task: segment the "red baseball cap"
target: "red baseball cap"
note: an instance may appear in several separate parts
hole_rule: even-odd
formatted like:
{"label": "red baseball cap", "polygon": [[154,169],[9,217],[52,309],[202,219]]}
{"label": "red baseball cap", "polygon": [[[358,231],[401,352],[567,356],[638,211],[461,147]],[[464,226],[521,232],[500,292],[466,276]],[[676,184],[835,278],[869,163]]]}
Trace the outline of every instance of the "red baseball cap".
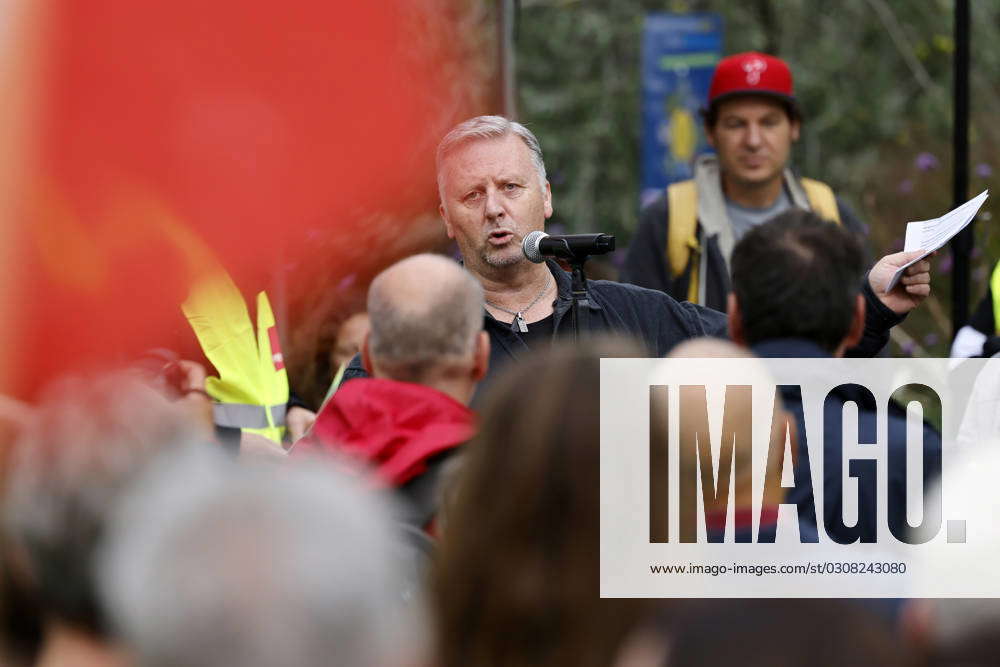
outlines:
{"label": "red baseball cap", "polygon": [[710,86],[708,101],[710,107],[720,101],[733,96],[750,94],[772,96],[789,103],[794,107],[796,103],[791,72],[786,62],[776,57],[756,52],[745,52],[724,58],[717,64]]}

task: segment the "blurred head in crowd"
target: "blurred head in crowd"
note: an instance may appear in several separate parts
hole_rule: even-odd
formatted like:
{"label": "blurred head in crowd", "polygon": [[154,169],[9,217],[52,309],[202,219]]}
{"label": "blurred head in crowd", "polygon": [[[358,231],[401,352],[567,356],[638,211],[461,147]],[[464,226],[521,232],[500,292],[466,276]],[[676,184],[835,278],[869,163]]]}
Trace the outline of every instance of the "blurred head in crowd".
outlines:
{"label": "blurred head in crowd", "polygon": [[[778,506],[786,501],[787,487],[780,486],[787,442],[793,460],[797,454],[798,438],[793,415],[783,408],[780,397],[776,396],[769,436],[754,434],[755,426],[760,427],[760,420],[754,420],[751,386],[771,386],[775,382],[766,365],[745,348],[724,340],[706,337],[689,340],[675,347],[670,354],[670,358],[713,359],[742,359],[740,381],[732,381],[726,392],[726,426],[735,434],[751,434],[749,438],[736,435],[731,441],[733,454],[722,454],[720,460],[728,463],[711,472],[711,463],[703,457],[711,455],[702,448],[682,448],[678,457],[678,487],[682,498],[693,499],[700,495],[705,514],[704,529],[708,542],[723,542],[731,526],[734,541],[759,542],[778,540]],[[661,472],[661,481],[650,486],[662,490],[662,502],[653,502],[657,512],[651,515],[652,527],[658,527],[661,538],[666,538],[667,524],[665,517],[668,500],[665,494],[669,488],[667,440],[667,406],[663,404],[662,409],[651,412],[650,427],[664,436],[650,442],[651,466]],[[681,423],[697,424],[706,418],[699,401],[690,404],[682,395],[680,401]],[[750,441],[767,436],[769,450],[764,467],[756,468]],[[699,520],[685,521],[682,516],[680,523],[681,539],[697,540]],[[815,531],[811,526],[799,526],[796,539],[804,535],[814,537]],[[756,491],[753,482],[756,475],[763,480],[763,488]],[[724,368],[715,365],[711,371],[726,377]],[[731,504],[737,510],[730,519],[728,509]],[[701,476],[701,494],[696,483]],[[758,516],[755,527],[751,514]],[[732,498],[730,502],[730,478],[732,482]],[[683,503],[693,508],[695,503]],[[717,483],[711,476],[718,475]]]}
{"label": "blurred head in crowd", "polygon": [[[754,359],[750,351],[729,341],[707,337],[690,339],[678,345],[669,354],[669,358],[712,359]],[[752,479],[752,452],[750,447],[741,447],[738,442],[734,448],[731,472],[734,478],[733,485],[734,492],[733,506],[739,509],[752,506],[753,499],[750,494],[743,495],[743,489],[749,490],[751,485],[740,483]],[[735,399],[731,404],[727,404],[727,418],[732,417],[732,430],[738,432],[752,425],[752,410],[750,406]],[[699,467],[698,456],[685,456],[686,451],[679,456],[680,485],[694,484],[699,472],[704,474],[705,466]],[[703,502],[706,515],[716,512],[726,512],[729,504],[728,490],[731,485],[719,481],[719,488],[727,491],[713,499],[703,486]],[[650,412],[651,429],[656,429],[661,433],[667,433],[666,415],[670,413],[664,405],[662,410]],[[760,382],[770,380],[765,367],[760,365]],[[664,472],[669,468],[665,446],[661,453]],[[781,502],[783,498],[763,500],[765,505],[771,502]],[[666,508],[668,503],[656,503],[657,508]],[[689,407],[682,402],[679,408],[683,411]],[[669,488],[665,478],[662,489]],[[697,421],[698,415],[693,415],[693,421]],[[664,438],[662,444],[667,444]]]}
{"label": "blurred head in crowd", "polygon": [[893,667],[913,664],[908,651],[886,621],[852,601],[829,599],[818,600],[772,599],[679,600],[669,610],[665,625],[668,653],[662,667],[700,667],[704,665],[739,665],[743,667],[841,667],[857,665],[875,665]]}
{"label": "blurred head in crowd", "polygon": [[730,333],[734,341],[751,346],[766,340],[782,338],[795,338],[811,341],[836,357],[859,340],[863,330],[865,302],[859,290],[864,269],[863,250],[859,240],[842,226],[823,220],[811,212],[793,208],[752,229],[735,246],[731,260],[733,289],[728,302]]}
{"label": "blurred head in crowd", "polygon": [[137,486],[120,510],[102,562],[103,579],[115,618],[127,643],[144,667],[233,667],[314,666],[375,667],[420,664],[422,652],[417,624],[419,604],[405,601],[404,570],[386,506],[353,478],[318,461],[280,468],[236,462],[214,452],[188,452],[156,467]]}
{"label": "blurred head in crowd", "polygon": [[437,150],[437,179],[441,203],[439,208],[448,236],[456,241],[467,267],[479,276],[527,262],[520,247],[523,239],[530,231],[541,230],[553,211],[551,193],[538,140],[527,128],[518,123],[499,116],[480,116],[459,124],[444,137]]}
{"label": "blurred head in crowd", "polygon": [[[4,532],[0,529],[0,664],[13,666],[34,664],[42,640],[41,615],[35,598],[30,592],[24,579],[24,568],[22,563],[17,563],[10,547],[6,544]],[[19,432],[29,420],[31,411],[28,405],[0,395],[0,499],[4,497],[9,455],[13,452],[12,446]]]}
{"label": "blurred head in crowd", "polygon": [[686,340],[676,346],[670,351],[669,358],[688,358],[695,359],[700,358],[713,359],[717,358],[721,359],[730,358],[738,359],[745,358],[754,358],[753,354],[746,348],[727,340],[709,337],[700,337]]}
{"label": "blurred head in crowd", "polygon": [[361,352],[366,369],[371,376],[432,386],[465,404],[470,400],[476,384],[486,374],[489,358],[489,339],[483,328],[483,294],[480,284],[459,265],[443,256],[424,254],[402,260],[376,276],[368,289],[368,310],[371,324]]}
{"label": "blurred head in crowd", "polygon": [[[996,520],[1000,507],[1000,496],[993,491],[996,485],[996,472],[1000,465],[1000,436],[995,434],[966,451],[957,451],[945,460],[946,472],[931,491],[931,504],[946,502],[948,516],[960,516],[969,527],[966,543],[960,545],[965,550],[960,566],[954,557],[955,544],[933,541],[925,545],[910,563],[921,586],[941,589],[941,582],[954,581],[958,567],[966,580],[987,582],[995,579],[996,554],[1000,551],[1000,527]],[[904,635],[924,652],[927,665],[933,667],[983,667],[996,664],[1000,653],[1000,598],[956,599],[940,598],[911,599],[906,601],[901,617]]]}
{"label": "blurred head in crowd", "polygon": [[462,467],[449,498],[435,581],[439,661],[446,667],[465,665],[607,665],[634,620],[645,608],[641,601],[599,599],[599,358],[615,356],[641,356],[641,349],[632,343],[603,341],[557,347],[512,366],[491,388],[485,399],[480,431],[467,447]]}
{"label": "blurred head in crowd", "polygon": [[23,429],[11,454],[2,518],[12,570],[40,605],[45,627],[45,641],[40,659],[42,664],[81,664],[92,658],[96,664],[114,664],[105,609],[98,594],[93,571],[95,552],[106,530],[106,520],[127,484],[160,453],[196,442],[202,432],[186,412],[131,373],[119,373],[93,378],[68,379],[51,389]]}
{"label": "blurred head in crowd", "polygon": [[902,615],[903,635],[922,653],[925,667],[988,667],[996,664],[1000,649],[1000,601],[996,598],[962,599],[937,598],[933,599],[913,599],[906,601]]}
{"label": "blurred head in crowd", "polygon": [[8,468],[13,451],[13,446],[17,438],[26,425],[30,422],[32,410],[29,405],[20,401],[0,394],[0,498],[3,497]]}
{"label": "blurred head in crowd", "polygon": [[710,87],[708,106],[704,113],[706,137],[717,153],[724,186],[730,188],[750,189],[772,186],[781,182],[783,171],[789,159],[792,145],[799,138],[801,119],[793,88],[791,72],[784,60],[760,53],[748,52],[724,58],[716,67]]}
{"label": "blurred head in crowd", "polygon": [[369,329],[369,317],[367,312],[358,312],[349,316],[339,326],[333,348],[330,354],[330,364],[334,372],[344,364],[348,363],[353,357],[361,351],[363,341]]}
{"label": "blurred head in crowd", "polygon": [[8,548],[0,537],[0,664],[10,667],[36,664],[43,638],[42,616],[37,599],[23,579],[24,565],[16,562]]}
{"label": "blurred head in crowd", "polygon": [[21,429],[27,422],[30,416],[30,406],[18,400],[0,394],[0,482],[2,482],[2,454],[7,451]]}

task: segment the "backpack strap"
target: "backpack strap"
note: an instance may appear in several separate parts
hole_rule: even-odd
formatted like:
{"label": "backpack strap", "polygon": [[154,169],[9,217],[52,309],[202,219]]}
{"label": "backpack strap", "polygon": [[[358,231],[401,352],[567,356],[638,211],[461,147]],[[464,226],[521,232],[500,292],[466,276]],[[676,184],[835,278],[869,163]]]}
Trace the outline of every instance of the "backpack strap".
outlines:
{"label": "backpack strap", "polygon": [[694,179],[672,183],[667,189],[668,205],[668,214],[667,263],[672,277],[676,278],[684,274],[690,263],[691,267],[688,294],[688,301],[697,302],[698,294],[698,262],[691,263],[691,255],[693,251],[699,255],[701,250],[697,236],[697,205],[698,201],[696,185]]}
{"label": "backpack strap", "polygon": [[838,225],[842,224],[835,196],[829,185],[817,180],[801,177],[800,181],[810,205],[811,210],[823,219],[835,221]]}
{"label": "backpack strap", "polygon": [[[700,259],[701,248],[698,238],[698,195],[695,180],[686,180],[670,184],[667,189],[668,207],[668,228],[666,253],[668,266],[671,276],[676,279],[690,269],[687,299],[693,303],[698,303],[699,287],[699,261],[691,261],[692,252]],[[835,196],[829,185],[813,179],[801,178],[800,182],[812,210],[821,217],[842,224]]]}

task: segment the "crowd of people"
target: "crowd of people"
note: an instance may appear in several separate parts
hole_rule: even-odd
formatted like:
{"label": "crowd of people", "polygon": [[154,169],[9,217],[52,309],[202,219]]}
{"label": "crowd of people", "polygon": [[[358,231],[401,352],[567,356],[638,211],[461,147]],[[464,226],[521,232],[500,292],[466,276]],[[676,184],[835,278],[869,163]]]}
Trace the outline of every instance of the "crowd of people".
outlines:
{"label": "crowd of people", "polygon": [[[0,448],[0,665],[123,667],[525,665],[984,665],[996,662],[999,607],[994,601],[752,600],[614,599],[599,596],[600,358],[614,357],[871,357],[881,353],[894,327],[930,293],[930,261],[913,262],[890,290],[891,278],[917,254],[896,252],[869,265],[857,220],[826,185],[794,176],[786,163],[802,122],[787,64],[752,52],[722,60],[713,81],[704,124],[717,157],[699,162],[694,180],[671,189],[644,211],[621,281],[590,281],[580,337],[572,333],[572,278],[557,261],[528,262],[520,242],[554,213],[540,142],[526,126],[497,115],[461,122],[443,138],[436,153],[440,214],[463,262],[428,253],[407,258],[382,271],[369,286],[366,313],[348,326],[332,355],[340,370],[322,406],[292,406],[288,413],[289,440],[284,447],[246,430],[232,447],[219,445],[204,369],[189,362],[170,362],[181,378],[168,393],[147,363],[97,377],[68,378],[56,384],[23,422],[6,423]],[[799,525],[804,537],[821,528],[842,544],[869,534],[874,516],[843,526],[841,507],[825,504],[821,515]],[[923,473],[930,478],[940,469],[941,437],[925,424]],[[817,507],[808,489],[765,496],[766,506]],[[906,486],[890,470],[888,487],[906,513]],[[789,424],[795,423],[797,397],[784,395]],[[842,484],[841,474],[827,471],[826,489]]]}

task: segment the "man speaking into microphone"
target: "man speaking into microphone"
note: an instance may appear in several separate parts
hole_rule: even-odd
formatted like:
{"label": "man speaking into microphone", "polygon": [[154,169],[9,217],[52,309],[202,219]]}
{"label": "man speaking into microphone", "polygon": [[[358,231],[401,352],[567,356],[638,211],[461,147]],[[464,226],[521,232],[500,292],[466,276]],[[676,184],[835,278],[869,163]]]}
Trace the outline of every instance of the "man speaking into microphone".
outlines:
{"label": "man speaking into microphone", "polygon": [[[572,303],[572,280],[552,258],[539,263],[528,260],[521,244],[530,233],[540,231],[553,212],[552,196],[539,143],[533,133],[521,124],[499,116],[480,116],[460,123],[447,134],[438,146],[436,160],[441,213],[448,236],[456,241],[466,267],[483,285],[486,312],[484,327],[491,340],[490,375],[530,349],[550,344],[557,338],[573,334],[566,318]],[[696,336],[726,336],[725,314],[673,298],[659,291],[608,281],[587,281],[586,328],[580,335],[601,331],[624,333],[645,343],[649,356],[663,357],[677,343]],[[864,337],[857,351],[860,355],[873,355],[888,341],[888,331],[913,305],[894,313],[876,297],[869,280],[864,282],[869,314]],[[364,374],[357,362],[345,371],[345,380]],[[870,272],[880,276],[891,269]],[[878,262],[892,264],[889,257]]]}
{"label": "man speaking into microphone", "polygon": [[[530,129],[500,116],[482,116],[460,123],[445,136],[437,149],[437,180],[441,204],[439,208],[448,236],[456,241],[467,269],[483,284],[486,308],[485,328],[491,338],[491,372],[534,347],[550,344],[555,338],[570,334],[567,317],[572,301],[570,276],[552,259],[537,264],[528,260],[522,248],[523,239],[532,232],[541,231],[554,210],[540,145]],[[726,322],[721,313],[677,302],[662,293],[607,281],[588,281],[587,328],[592,331],[618,331],[644,341],[652,355],[662,356],[678,341],[701,335],[725,336]]]}

